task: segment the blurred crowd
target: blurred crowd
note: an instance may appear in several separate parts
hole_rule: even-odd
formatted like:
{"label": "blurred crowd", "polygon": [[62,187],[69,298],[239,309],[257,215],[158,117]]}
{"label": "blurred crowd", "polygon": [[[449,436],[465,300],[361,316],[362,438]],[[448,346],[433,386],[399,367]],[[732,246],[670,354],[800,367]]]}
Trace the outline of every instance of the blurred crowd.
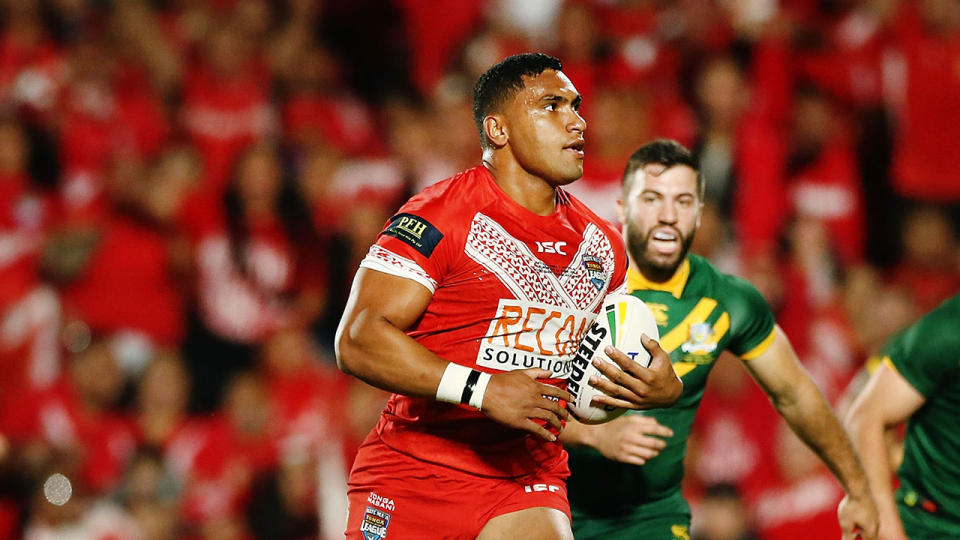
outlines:
{"label": "blurred crowd", "polygon": [[[585,176],[570,188],[602,216],[615,222],[620,174],[632,150],[653,137],[673,137],[696,151],[706,180],[707,204],[694,248],[726,271],[749,278],[766,296],[804,363],[829,399],[842,408],[847,386],[890,335],[960,288],[960,171],[953,146],[960,137],[960,3],[950,0],[2,0],[0,44],[0,538],[170,539],[339,538],[343,529],[345,478],[356,447],[376,420],[386,394],[339,374],[332,358],[332,340],[356,267],[388,217],[408,195],[480,161],[479,143],[471,112],[472,84],[487,67],[512,53],[536,50],[556,55],[581,93],[587,122]],[[694,536],[706,540],[820,538],[838,530],[834,511],[843,491],[782,422],[734,359],[722,358],[715,369],[691,442],[686,489],[695,504]],[[47,481],[58,471],[70,480],[66,503],[63,485]]]}

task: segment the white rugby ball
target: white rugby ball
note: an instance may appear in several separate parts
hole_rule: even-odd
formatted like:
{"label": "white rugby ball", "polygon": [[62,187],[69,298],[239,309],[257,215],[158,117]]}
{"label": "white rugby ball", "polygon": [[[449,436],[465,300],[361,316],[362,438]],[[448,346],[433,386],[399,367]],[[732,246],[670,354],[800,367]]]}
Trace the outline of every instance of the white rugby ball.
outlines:
{"label": "white rugby ball", "polygon": [[568,403],[568,408],[581,423],[596,424],[607,422],[623,414],[627,409],[610,406],[591,406],[594,396],[604,394],[588,383],[593,375],[605,378],[593,364],[594,358],[600,358],[618,367],[604,352],[606,346],[611,344],[645,368],[651,363],[651,356],[641,343],[642,333],[659,342],[659,331],[653,314],[643,301],[633,295],[611,294],[606,297],[602,308],[581,342],[573,361],[566,387],[574,399]]}

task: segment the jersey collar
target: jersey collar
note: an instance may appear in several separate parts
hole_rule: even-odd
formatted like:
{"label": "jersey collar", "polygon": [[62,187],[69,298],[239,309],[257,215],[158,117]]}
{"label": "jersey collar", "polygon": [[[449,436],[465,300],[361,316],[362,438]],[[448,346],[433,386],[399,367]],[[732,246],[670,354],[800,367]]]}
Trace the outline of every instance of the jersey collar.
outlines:
{"label": "jersey collar", "polygon": [[690,274],[690,265],[689,258],[685,258],[683,262],[676,272],[668,281],[661,283],[653,282],[644,277],[642,273],[632,268],[628,269],[628,290],[631,292],[637,290],[655,290],[668,292],[672,294],[675,298],[680,299]]}

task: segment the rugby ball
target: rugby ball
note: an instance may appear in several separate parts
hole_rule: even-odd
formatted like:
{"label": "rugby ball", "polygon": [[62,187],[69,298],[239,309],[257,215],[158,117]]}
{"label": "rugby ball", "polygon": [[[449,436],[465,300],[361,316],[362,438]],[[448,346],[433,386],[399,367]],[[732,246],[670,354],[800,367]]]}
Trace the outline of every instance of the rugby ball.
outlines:
{"label": "rugby ball", "polygon": [[619,366],[603,352],[606,346],[611,345],[623,352],[645,368],[651,363],[651,356],[641,343],[642,333],[659,342],[659,332],[653,313],[638,297],[622,294],[611,294],[606,297],[601,310],[580,343],[573,361],[566,388],[574,398],[568,404],[568,409],[581,423],[596,424],[607,422],[623,414],[627,409],[609,406],[591,406],[594,396],[604,394],[588,383],[593,375],[605,378],[593,364],[595,357]]}

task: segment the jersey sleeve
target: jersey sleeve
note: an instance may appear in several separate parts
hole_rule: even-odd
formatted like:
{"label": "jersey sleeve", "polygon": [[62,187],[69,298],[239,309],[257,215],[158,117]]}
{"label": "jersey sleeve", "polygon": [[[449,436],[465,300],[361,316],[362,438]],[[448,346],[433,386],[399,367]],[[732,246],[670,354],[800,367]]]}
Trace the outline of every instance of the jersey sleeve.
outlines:
{"label": "jersey sleeve", "polygon": [[727,283],[723,284],[726,291],[725,300],[725,307],[730,315],[731,320],[730,324],[731,338],[729,350],[744,360],[751,360],[763,354],[773,341],[775,334],[775,318],[769,305],[756,288],[745,280],[734,276],[726,276]]}
{"label": "jersey sleeve", "polygon": [[957,312],[950,313],[942,307],[929,313],[913,325],[890,340],[883,352],[883,361],[888,362],[919,392],[926,397],[932,396],[942,384],[954,384],[960,374],[960,333],[956,330],[960,324],[960,317]]}
{"label": "jersey sleeve", "polygon": [[451,263],[451,245],[454,241],[452,231],[454,227],[436,200],[425,200],[421,195],[410,200],[393,216],[388,220],[373,246],[359,266],[415,281],[434,293]]}

